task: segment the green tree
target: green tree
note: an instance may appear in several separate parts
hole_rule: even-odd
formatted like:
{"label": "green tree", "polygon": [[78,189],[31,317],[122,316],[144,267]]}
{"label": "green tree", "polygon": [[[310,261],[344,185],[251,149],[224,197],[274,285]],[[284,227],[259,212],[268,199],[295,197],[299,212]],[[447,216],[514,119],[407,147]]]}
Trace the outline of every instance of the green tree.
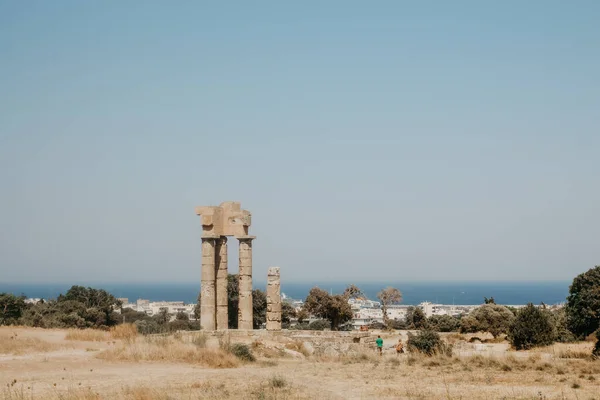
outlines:
{"label": "green tree", "polygon": [[460,327],[460,321],[458,318],[448,315],[433,315],[428,318],[427,322],[430,329],[437,332],[449,332],[458,331]]}
{"label": "green tree", "polygon": [[25,302],[25,296],[16,296],[12,294],[6,293],[0,293],[0,325],[10,325],[15,324],[22,315],[27,306]]}
{"label": "green tree", "polygon": [[381,303],[381,307],[383,312],[383,321],[386,326],[389,325],[389,320],[387,311],[389,306],[393,304],[398,304],[402,299],[402,295],[400,291],[396,288],[391,287],[387,287],[379,292],[377,296]]}
{"label": "green tree", "polygon": [[528,305],[520,310],[512,324],[510,326],[508,334],[508,339],[516,350],[520,350],[529,349],[533,347],[549,345],[553,343],[555,335],[555,330],[550,318],[549,313],[529,303]]}
{"label": "green tree", "polygon": [[282,307],[282,317],[281,315],[282,324],[290,324],[291,320],[291,319],[296,318],[297,314],[296,310],[292,305],[290,302],[284,300],[281,305]]}
{"label": "green tree", "polygon": [[180,311],[175,315],[175,319],[179,321],[189,321],[189,316],[187,313]]}
{"label": "green tree", "polygon": [[258,329],[262,327],[266,322],[267,300],[266,295],[263,291],[258,289],[254,289],[252,293],[253,309],[253,328]]}
{"label": "green tree", "polygon": [[352,319],[353,315],[351,307],[348,301],[347,293],[353,292],[347,289],[343,294],[330,295],[328,292],[317,287],[313,287],[310,291],[304,303],[304,309],[309,313],[319,318],[328,320],[332,330],[338,330],[341,325]]}
{"label": "green tree", "polygon": [[170,316],[168,312],[167,308],[161,308],[157,314],[152,316],[152,319],[161,327],[166,327],[166,326],[170,320]]}
{"label": "green tree", "polygon": [[310,316],[308,312],[305,308],[301,308],[297,313],[297,319],[299,324],[301,324],[308,320]]}
{"label": "green tree", "polygon": [[491,333],[495,338],[502,334],[508,333],[508,330],[515,318],[514,314],[504,306],[493,304],[484,304],[473,311],[467,316],[461,319],[461,332],[470,333],[479,332],[479,331]]}
{"label": "green tree", "polygon": [[554,332],[554,341],[563,343],[572,342],[576,340],[576,339],[572,332],[568,329],[567,324],[567,320],[565,308],[561,306],[561,308],[552,311],[548,310],[544,310],[547,314],[549,319],[553,326]]}
{"label": "green tree", "polygon": [[427,318],[421,308],[412,306],[408,307],[405,320],[406,320],[406,327],[409,329],[428,329],[428,323]]}
{"label": "green tree", "polygon": [[227,292],[228,294],[228,325],[229,329],[238,329],[238,320],[239,298],[239,283],[238,274],[228,274]]}
{"label": "green tree", "polygon": [[77,315],[86,321],[86,326],[95,327],[112,326],[117,324],[121,321],[114,313],[115,309],[122,306],[121,302],[114,297],[113,295],[102,289],[95,289],[90,287],[76,286],[70,288],[65,295],[60,294],[57,300],[57,305],[62,308],[67,303],[78,303],[86,310],[82,311],[77,311]]}
{"label": "green tree", "polygon": [[196,320],[200,320],[201,314],[201,293],[199,292],[197,299],[196,305],[194,306],[193,313],[194,317]]}
{"label": "green tree", "polygon": [[569,329],[576,337],[581,339],[591,334],[600,328],[600,266],[597,266],[575,277],[569,289],[569,294],[566,305],[567,325]]}

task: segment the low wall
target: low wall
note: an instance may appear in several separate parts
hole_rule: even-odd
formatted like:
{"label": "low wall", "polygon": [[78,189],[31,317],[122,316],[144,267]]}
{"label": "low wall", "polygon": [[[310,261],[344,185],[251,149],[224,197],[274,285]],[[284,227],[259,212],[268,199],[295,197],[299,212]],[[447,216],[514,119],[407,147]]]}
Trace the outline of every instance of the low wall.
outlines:
{"label": "low wall", "polygon": [[262,330],[226,330],[222,331],[181,331],[177,333],[183,341],[192,342],[196,338],[202,335],[206,337],[206,345],[210,347],[213,346],[218,346],[221,341],[226,340],[232,342],[238,342],[250,344],[255,341],[259,341],[265,343],[273,341],[276,348],[278,344],[283,347],[289,343],[296,343],[301,342],[309,354],[335,356],[344,353],[350,353],[356,351],[362,350],[373,345],[375,340],[375,336],[371,336],[370,332],[342,331],[313,331],[291,330],[272,331]]}

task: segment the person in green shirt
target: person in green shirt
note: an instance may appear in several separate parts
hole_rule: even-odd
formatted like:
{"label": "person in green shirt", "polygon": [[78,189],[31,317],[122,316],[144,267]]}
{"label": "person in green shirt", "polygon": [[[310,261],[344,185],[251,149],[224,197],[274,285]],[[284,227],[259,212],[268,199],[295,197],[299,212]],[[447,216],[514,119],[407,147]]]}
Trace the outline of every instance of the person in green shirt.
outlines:
{"label": "person in green shirt", "polygon": [[378,338],[376,339],[376,343],[378,351],[380,356],[382,355],[383,340],[378,334]]}

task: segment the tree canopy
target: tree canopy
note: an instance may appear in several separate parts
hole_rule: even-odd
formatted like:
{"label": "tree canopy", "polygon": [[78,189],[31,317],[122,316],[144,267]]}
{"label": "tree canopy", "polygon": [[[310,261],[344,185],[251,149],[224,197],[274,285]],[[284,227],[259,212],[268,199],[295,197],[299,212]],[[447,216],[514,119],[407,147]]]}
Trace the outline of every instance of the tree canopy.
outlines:
{"label": "tree canopy", "polygon": [[597,266],[575,277],[569,289],[569,293],[566,306],[567,324],[568,328],[576,337],[581,338],[589,335],[600,328],[600,266]]}
{"label": "tree canopy", "polygon": [[553,343],[555,338],[555,329],[552,323],[550,314],[530,303],[525,307],[520,309],[514,321],[509,328],[508,338],[512,345],[518,350],[529,349],[533,347],[549,345]]}
{"label": "tree canopy", "polygon": [[467,316],[461,319],[461,332],[473,333],[481,331],[490,333],[495,337],[507,333],[511,325],[515,318],[514,314],[510,310],[503,306],[494,304],[484,304],[473,311]]}
{"label": "tree canopy", "polygon": [[309,313],[319,318],[325,319],[329,321],[332,330],[338,330],[341,325],[352,319],[353,313],[350,305],[348,302],[349,296],[355,295],[361,293],[359,289],[352,285],[345,290],[344,294],[331,295],[326,291],[317,287],[311,289],[304,303],[304,309]]}
{"label": "tree canopy", "polygon": [[377,295],[378,299],[380,300],[383,314],[383,321],[386,326],[389,324],[389,320],[387,310],[390,305],[399,303],[402,299],[402,295],[400,291],[396,288],[391,287],[387,287],[379,292]]}

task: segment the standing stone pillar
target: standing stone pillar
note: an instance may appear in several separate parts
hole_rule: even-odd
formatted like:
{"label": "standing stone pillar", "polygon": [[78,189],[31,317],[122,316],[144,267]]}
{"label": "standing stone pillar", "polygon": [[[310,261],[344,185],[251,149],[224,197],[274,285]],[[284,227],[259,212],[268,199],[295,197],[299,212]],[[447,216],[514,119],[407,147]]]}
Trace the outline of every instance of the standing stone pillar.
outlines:
{"label": "standing stone pillar", "polygon": [[239,237],[239,299],[238,322],[238,329],[249,330],[253,330],[253,310],[252,287],[252,241],[255,237]]}
{"label": "standing stone pillar", "polygon": [[201,282],[201,326],[203,330],[210,331],[215,330],[216,320],[216,295],[215,279],[216,275],[215,264],[215,238],[211,237],[202,237],[202,259]]}
{"label": "standing stone pillar", "polygon": [[281,300],[280,277],[280,267],[271,267],[268,269],[267,284],[267,292],[266,296],[267,304],[266,325],[266,329],[270,331],[281,330],[282,326],[281,327],[282,307]]}
{"label": "standing stone pillar", "polygon": [[227,237],[223,236],[216,240],[216,247],[215,251],[216,255],[216,330],[224,330],[228,329],[228,292],[227,294],[228,278]]}

